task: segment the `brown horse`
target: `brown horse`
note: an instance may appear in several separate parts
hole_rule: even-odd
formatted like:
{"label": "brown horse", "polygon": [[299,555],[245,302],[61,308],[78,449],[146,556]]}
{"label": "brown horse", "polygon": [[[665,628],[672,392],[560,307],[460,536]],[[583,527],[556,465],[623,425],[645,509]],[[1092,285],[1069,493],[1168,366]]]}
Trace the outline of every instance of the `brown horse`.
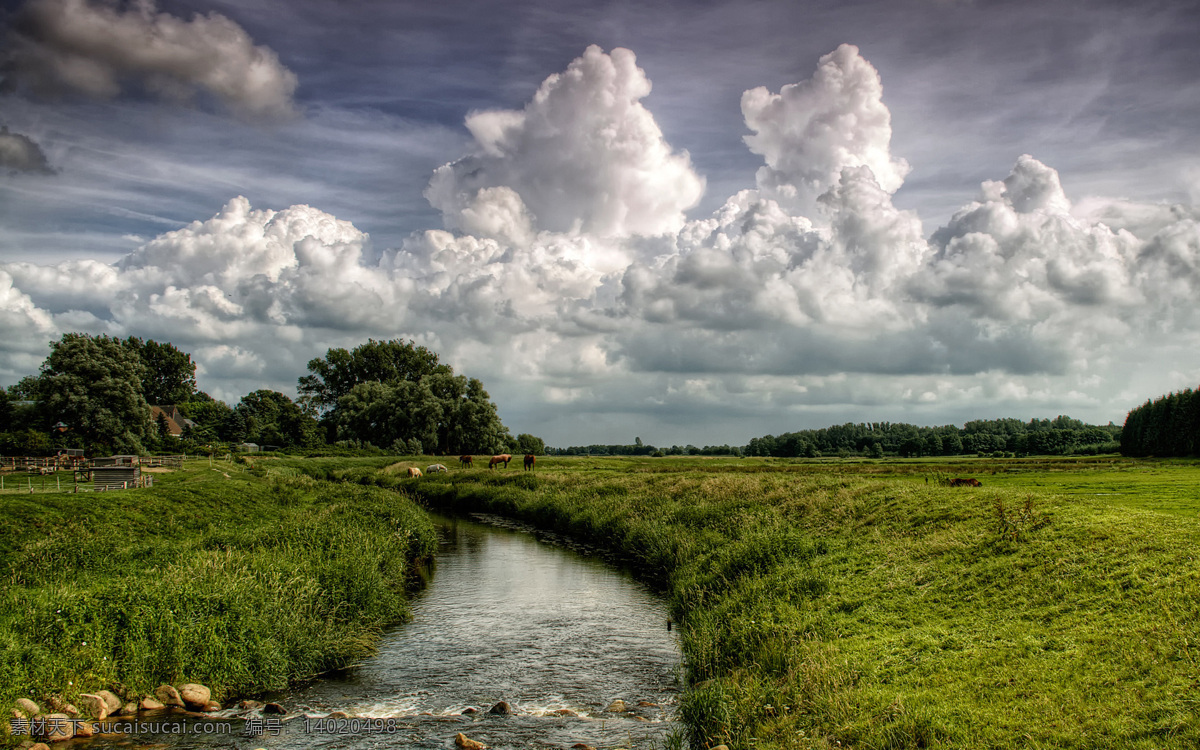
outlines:
{"label": "brown horse", "polygon": [[535,468],[536,457],[532,454],[526,454],[524,458],[524,470],[534,470]]}
{"label": "brown horse", "polygon": [[411,467],[407,470],[408,477],[413,478],[422,476],[422,472],[419,468]]}
{"label": "brown horse", "polygon": [[493,468],[498,464],[503,463],[505,469],[512,458],[510,454],[499,454],[491,457],[489,464],[489,469]]}
{"label": "brown horse", "polygon": [[459,459],[461,466],[466,467],[472,467],[473,463],[473,456],[469,455],[462,455]]}
{"label": "brown horse", "polygon": [[953,487],[964,486],[981,487],[981,483],[975,478],[955,478],[950,480],[949,485]]}

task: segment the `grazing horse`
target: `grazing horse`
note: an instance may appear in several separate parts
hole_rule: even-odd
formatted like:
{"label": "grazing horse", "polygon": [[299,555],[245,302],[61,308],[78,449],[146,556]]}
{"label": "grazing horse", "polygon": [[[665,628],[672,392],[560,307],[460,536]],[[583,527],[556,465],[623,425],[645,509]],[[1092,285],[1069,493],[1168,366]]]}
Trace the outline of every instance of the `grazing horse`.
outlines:
{"label": "grazing horse", "polygon": [[469,455],[462,455],[459,459],[461,466],[466,467],[471,467],[473,464],[473,456]]}
{"label": "grazing horse", "polygon": [[498,464],[503,463],[505,469],[512,458],[510,454],[499,454],[491,457],[489,464],[489,469],[493,468]]}
{"label": "grazing horse", "polygon": [[524,470],[534,470],[535,468],[536,457],[532,454],[527,454],[524,458]]}
{"label": "grazing horse", "polygon": [[407,474],[409,478],[421,477],[422,473],[420,469],[415,467],[411,467],[407,469]]}
{"label": "grazing horse", "polygon": [[434,464],[427,467],[428,468],[424,471],[428,474],[448,472],[448,468],[441,464]]}
{"label": "grazing horse", "polygon": [[950,480],[950,486],[954,487],[967,486],[978,487],[982,486],[978,479],[972,478],[957,478]]}

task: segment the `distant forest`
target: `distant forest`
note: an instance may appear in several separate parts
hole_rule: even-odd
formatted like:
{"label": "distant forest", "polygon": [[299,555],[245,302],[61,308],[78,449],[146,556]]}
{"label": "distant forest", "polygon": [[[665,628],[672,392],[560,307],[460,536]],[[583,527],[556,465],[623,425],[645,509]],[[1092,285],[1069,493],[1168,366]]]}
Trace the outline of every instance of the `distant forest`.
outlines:
{"label": "distant forest", "polygon": [[1089,455],[1118,452],[1123,428],[1112,423],[1102,426],[1089,425],[1064,415],[1053,419],[1033,419],[1027,422],[1016,419],[977,420],[968,422],[961,428],[951,425],[931,427],[889,422],[853,423],[754,438],[745,446],[676,446],[661,448],[644,444],[639,437],[633,445],[602,445],[574,446],[563,449],[547,448],[547,452],[559,455],[729,455],[787,457],[853,456],[876,457],[893,456],[908,457],[968,455]]}
{"label": "distant forest", "polygon": [[1152,456],[1161,457],[1200,457],[1200,392],[1187,389],[1145,403],[1129,412],[1121,438],[1121,451],[1124,455],[1138,457]]}

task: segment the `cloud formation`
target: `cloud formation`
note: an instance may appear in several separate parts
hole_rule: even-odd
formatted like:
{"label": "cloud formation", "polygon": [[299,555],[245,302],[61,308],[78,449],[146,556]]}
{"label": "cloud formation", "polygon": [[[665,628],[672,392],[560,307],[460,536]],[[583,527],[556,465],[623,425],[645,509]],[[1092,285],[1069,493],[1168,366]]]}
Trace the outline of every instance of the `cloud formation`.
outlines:
{"label": "cloud formation", "polygon": [[762,155],[766,163],[757,173],[758,190],[795,212],[812,217],[817,199],[836,184],[846,167],[867,167],[880,188],[890,194],[896,192],[911,168],[905,160],[890,155],[891,115],[882,100],[883,85],[876,69],[860,55],[857,47],[845,43],[821,58],[811,79],[784,87],[775,95],[762,86],[745,92],[740,103],[746,124],[754,133],[743,138],[753,153]]}
{"label": "cloud formation", "polygon": [[699,203],[705,183],[693,170],[687,153],[673,151],[641,99],[650,94],[651,84],[631,51],[619,48],[608,54],[593,44],[562,73],[547,77],[525,109],[474,112],[466,120],[478,152],[437,169],[425,195],[443,214],[447,228],[513,242],[527,240],[534,229],[612,237],[675,233],[684,223],[684,212]]}
{"label": "cloud formation", "polygon": [[281,64],[275,52],[264,46],[257,46],[242,27],[218,13],[197,14],[187,21],[156,9],[154,0],[140,0],[126,5],[110,0],[28,0],[17,16],[7,42],[8,88],[22,87],[40,95],[78,93],[97,98],[115,98],[132,84],[162,99],[179,103],[191,102],[199,91],[211,96],[238,116],[258,120],[286,119],[295,115],[293,98],[297,77]]}
{"label": "cloud formation", "polygon": [[756,88],[743,98],[751,148],[765,157],[757,188],[739,191],[708,217],[685,220],[703,185],[683,153],[672,149],[640,101],[651,86],[629,51],[590,48],[563,73],[549,77],[522,111],[476,113],[467,119],[478,152],[436,170],[427,193],[449,228],[419,232],[374,262],[364,231],[317,208],[301,205],[274,212],[235,197],[214,216],[150,240],[114,266],[84,260],[44,267],[22,262],[0,266],[0,311],[37,335],[81,329],[167,339],[195,353],[210,390],[232,399],[265,382],[289,390],[310,357],[372,337],[414,337],[466,372],[486,377],[496,399],[521,398],[530,411],[675,415],[701,407],[712,413],[773,414],[849,404],[874,407],[1046,403],[1111,410],[1129,366],[1166,341],[1193,351],[1200,339],[1194,302],[1200,289],[1200,222],[1195,208],[1092,199],[1073,206],[1053,168],[1026,154],[927,239],[918,216],[891,201],[909,166],[890,154],[890,124],[877,73],[851,46],[843,46],[822,59],[814,76],[775,95]]}
{"label": "cloud formation", "polygon": [[53,172],[41,147],[29,137],[22,134],[9,131],[7,127],[0,126],[0,171],[8,171],[18,173],[38,173],[49,174]]}

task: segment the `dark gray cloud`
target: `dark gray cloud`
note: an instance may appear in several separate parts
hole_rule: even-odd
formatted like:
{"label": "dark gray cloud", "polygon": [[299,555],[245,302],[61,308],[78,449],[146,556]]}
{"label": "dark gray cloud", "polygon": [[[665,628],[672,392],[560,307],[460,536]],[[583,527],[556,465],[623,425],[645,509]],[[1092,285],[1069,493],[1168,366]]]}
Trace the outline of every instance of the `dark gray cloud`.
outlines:
{"label": "dark gray cloud", "polygon": [[41,147],[33,140],[27,136],[19,133],[10,132],[7,127],[0,126],[0,171],[8,171],[18,173],[34,173],[49,174],[53,172]]}
{"label": "dark gray cloud", "polygon": [[6,39],[6,87],[46,95],[78,93],[97,98],[113,98],[131,83],[159,98],[187,103],[202,91],[242,117],[271,120],[286,119],[295,114],[292,96],[298,81],[269,47],[257,46],[239,25],[219,13],[194,14],[189,21],[157,10],[153,0],[143,0],[125,5],[103,0],[28,0],[15,17]]}

